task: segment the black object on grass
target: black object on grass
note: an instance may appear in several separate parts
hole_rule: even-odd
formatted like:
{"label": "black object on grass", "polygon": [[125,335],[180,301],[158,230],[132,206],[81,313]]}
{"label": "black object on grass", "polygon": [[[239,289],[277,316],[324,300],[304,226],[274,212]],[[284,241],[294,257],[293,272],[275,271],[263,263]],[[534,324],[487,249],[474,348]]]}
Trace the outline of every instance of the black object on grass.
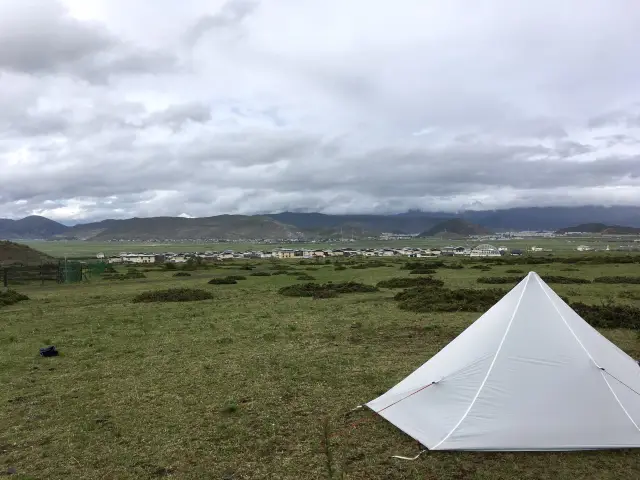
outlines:
{"label": "black object on grass", "polygon": [[49,347],[40,348],[40,355],[44,357],[46,357],[57,356],[59,352],[57,351],[55,346],[47,346]]}

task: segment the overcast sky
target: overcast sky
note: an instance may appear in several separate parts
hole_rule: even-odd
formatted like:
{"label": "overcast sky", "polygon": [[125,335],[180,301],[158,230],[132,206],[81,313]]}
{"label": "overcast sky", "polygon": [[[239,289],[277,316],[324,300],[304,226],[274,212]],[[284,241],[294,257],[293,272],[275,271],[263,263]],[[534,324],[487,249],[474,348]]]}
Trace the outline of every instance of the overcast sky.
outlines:
{"label": "overcast sky", "polygon": [[640,204],[640,9],[636,0],[480,0],[401,0],[387,1],[355,0],[0,0],[0,217],[18,218],[35,213],[66,222],[137,216],[170,215],[206,216],[224,213],[254,213],[299,210],[339,213],[399,212],[413,207],[428,210],[484,209],[528,205]]}

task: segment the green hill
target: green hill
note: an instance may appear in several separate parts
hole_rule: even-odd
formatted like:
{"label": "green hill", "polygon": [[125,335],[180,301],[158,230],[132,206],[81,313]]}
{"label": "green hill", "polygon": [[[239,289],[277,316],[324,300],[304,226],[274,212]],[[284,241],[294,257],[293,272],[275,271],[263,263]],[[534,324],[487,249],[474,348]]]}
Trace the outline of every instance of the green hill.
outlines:
{"label": "green hill", "polygon": [[166,217],[136,218],[120,220],[107,220],[100,222],[78,225],[67,230],[58,238],[63,238],[98,241],[119,240],[137,240],[141,241],[170,239],[175,240],[224,239],[234,240],[245,239],[294,239],[300,236],[297,228],[276,221],[266,216],[220,215],[221,216],[198,218]]}
{"label": "green hill", "polygon": [[484,235],[493,233],[489,229],[460,218],[453,218],[455,219],[446,220],[435,225],[431,228],[419,235],[422,237],[432,237],[436,236],[446,238],[466,237],[474,235]]}
{"label": "green hill", "polygon": [[25,245],[8,241],[0,241],[0,265],[6,266],[7,265],[17,264],[28,265],[39,265],[42,263],[47,263],[55,260],[54,258],[39,251]]}

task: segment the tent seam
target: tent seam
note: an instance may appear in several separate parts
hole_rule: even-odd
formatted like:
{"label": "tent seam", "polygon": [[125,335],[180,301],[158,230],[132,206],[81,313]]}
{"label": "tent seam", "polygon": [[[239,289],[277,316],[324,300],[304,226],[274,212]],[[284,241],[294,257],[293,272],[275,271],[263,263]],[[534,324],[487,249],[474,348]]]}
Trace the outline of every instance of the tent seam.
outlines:
{"label": "tent seam", "polygon": [[640,431],[640,427],[636,423],[622,403],[606,378],[604,369],[598,364],[576,334],[564,317],[544,287],[544,286],[537,277],[536,279],[538,283],[547,297],[551,302],[554,308],[572,335],[587,355],[592,362],[598,369],[609,390],[623,411],[637,430]]}
{"label": "tent seam", "polygon": [[461,424],[468,415],[480,394],[495,364],[497,358],[502,348],[514,320],[527,287],[531,275],[529,274],[527,277],[521,293],[510,320],[506,328],[502,338],[486,374],[480,386],[466,411],[457,423],[442,440],[435,445],[432,449],[435,450],[449,438]]}

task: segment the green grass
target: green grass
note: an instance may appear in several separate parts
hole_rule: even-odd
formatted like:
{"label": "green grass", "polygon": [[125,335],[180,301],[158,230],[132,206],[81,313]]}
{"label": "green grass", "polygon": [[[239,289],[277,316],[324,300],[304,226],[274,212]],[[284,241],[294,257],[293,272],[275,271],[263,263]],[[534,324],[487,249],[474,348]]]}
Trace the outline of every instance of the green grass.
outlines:
{"label": "green grass", "polygon": [[[479,313],[417,313],[401,310],[393,299],[396,289],[317,300],[278,295],[279,288],[299,283],[294,275],[250,276],[236,285],[207,285],[213,272],[197,270],[189,277],[175,279],[172,271],[148,271],[147,278],[108,282],[96,279],[88,284],[17,287],[31,299],[0,309],[0,475],[11,466],[18,474],[10,478],[225,479],[327,479],[329,470],[323,437],[330,437],[328,450],[335,479],[344,469],[346,479],[477,479],[481,480],[542,479],[601,479],[640,478],[640,450],[566,453],[492,453],[428,452],[412,463],[389,458],[393,455],[415,455],[417,444],[392,425],[363,411],[345,417],[347,411],[378,396],[421,365],[477,318]],[[592,284],[551,286],[572,301],[598,303],[612,297],[618,303],[640,306],[640,285]],[[348,269],[336,272],[333,265],[321,266],[313,273],[319,283],[356,281],[372,286],[385,279],[411,276],[397,264],[392,268]],[[207,289],[214,299],[196,302],[132,303],[139,293],[175,287]],[[434,277],[444,280],[447,288],[488,288],[475,282],[484,272],[468,268],[458,270],[438,269]],[[576,275],[585,278],[635,275],[638,265],[578,265]],[[640,357],[640,341],[635,331],[616,329],[601,331],[634,358]],[[540,275],[563,275],[564,264],[534,266]],[[38,348],[53,343],[61,353],[61,357],[39,358]],[[504,276],[512,266],[493,266],[491,275]],[[303,273],[305,267],[288,261],[291,268]],[[229,269],[223,273],[237,276],[244,271]],[[262,263],[255,271],[274,271]]]}

